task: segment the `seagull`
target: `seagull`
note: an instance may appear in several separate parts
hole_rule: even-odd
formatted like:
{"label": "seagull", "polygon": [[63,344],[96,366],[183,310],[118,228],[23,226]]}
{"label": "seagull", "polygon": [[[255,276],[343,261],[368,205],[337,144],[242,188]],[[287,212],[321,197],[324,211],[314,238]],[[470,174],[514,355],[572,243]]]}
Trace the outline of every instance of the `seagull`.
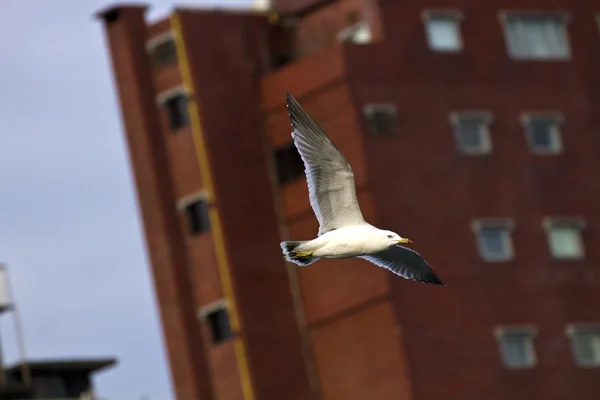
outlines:
{"label": "seagull", "polygon": [[290,93],[286,91],[286,101],[292,129],[291,136],[304,164],[311,206],[319,223],[319,229],[316,239],[299,241],[284,241],[280,243],[285,260],[300,266],[307,266],[321,259],[361,258],[390,271],[406,279],[446,286],[434,272],[422,256],[415,251],[400,244],[412,244],[411,240],[389,230],[382,230],[368,223],[364,219],[357,200],[353,170],[343,155],[325,132]]}

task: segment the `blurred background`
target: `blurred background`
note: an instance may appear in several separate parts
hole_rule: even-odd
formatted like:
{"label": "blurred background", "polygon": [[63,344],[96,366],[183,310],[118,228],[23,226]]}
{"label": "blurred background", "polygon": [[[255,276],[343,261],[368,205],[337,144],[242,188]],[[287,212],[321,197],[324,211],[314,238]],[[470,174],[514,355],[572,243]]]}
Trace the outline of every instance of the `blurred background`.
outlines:
{"label": "blurred background", "polygon": [[[30,0],[0,3],[0,152],[0,399],[142,399],[151,400],[258,399],[470,399],[600,399],[600,327],[599,232],[600,104],[600,8],[596,1],[508,1],[287,0],[255,1],[50,2]],[[361,208],[368,222],[408,237],[448,287],[437,287],[403,279],[362,260],[323,260],[304,269],[284,262],[278,242],[315,238],[319,226],[310,207],[302,163],[292,142],[284,92],[289,91],[324,128],[353,166]]]}

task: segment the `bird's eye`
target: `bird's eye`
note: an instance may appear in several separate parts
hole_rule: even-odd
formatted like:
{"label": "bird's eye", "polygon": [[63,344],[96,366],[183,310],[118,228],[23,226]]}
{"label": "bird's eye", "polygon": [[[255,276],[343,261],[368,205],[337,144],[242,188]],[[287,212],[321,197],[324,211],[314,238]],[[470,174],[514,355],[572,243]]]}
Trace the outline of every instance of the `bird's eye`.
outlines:
{"label": "bird's eye", "polygon": [[392,239],[393,237],[393,235],[387,235],[387,238]]}

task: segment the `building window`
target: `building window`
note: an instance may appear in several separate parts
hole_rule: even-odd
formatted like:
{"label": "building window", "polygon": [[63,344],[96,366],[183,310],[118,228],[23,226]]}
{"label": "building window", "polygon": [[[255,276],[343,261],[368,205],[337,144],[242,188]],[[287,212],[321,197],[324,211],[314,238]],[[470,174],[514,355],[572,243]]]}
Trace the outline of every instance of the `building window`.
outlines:
{"label": "building window", "polygon": [[486,154],[492,151],[492,144],[489,129],[492,119],[491,113],[486,112],[459,112],[451,114],[450,119],[453,126],[455,140],[457,148],[463,153],[468,154]]}
{"label": "building window", "polygon": [[227,306],[223,301],[219,301],[200,310],[200,316],[206,323],[209,329],[211,341],[214,344],[218,344],[233,338],[234,334],[230,324],[230,320],[228,312]]}
{"label": "building window", "polygon": [[562,152],[562,140],[561,136],[560,125],[563,121],[563,117],[557,113],[543,113],[538,114],[523,114],[522,121],[525,127],[525,132],[529,148],[535,153],[542,154],[554,154]]}
{"label": "building window", "polygon": [[157,101],[160,106],[164,108],[167,114],[169,126],[170,130],[177,130],[188,125],[190,120],[189,116],[188,101],[188,97],[185,89],[183,86],[179,86],[161,93],[157,96]]}
{"label": "building window", "polygon": [[446,11],[427,10],[422,13],[424,25],[429,48],[438,52],[457,52],[461,51],[463,47],[460,27],[462,19],[462,13],[450,10]]}
{"label": "building window", "polygon": [[344,42],[350,42],[356,44],[366,44],[371,43],[372,39],[372,35],[370,25],[365,21],[360,22],[345,28],[338,32],[337,37],[339,41]]}
{"label": "building window", "polygon": [[155,67],[160,67],[175,63],[177,56],[174,37],[171,31],[158,36],[149,40],[146,46],[151,58],[152,62]]}
{"label": "building window", "polygon": [[166,65],[173,64],[177,60],[177,56],[175,44],[174,40],[167,40],[162,43],[158,44],[154,48],[151,53],[153,65],[156,67],[161,67]]}
{"label": "building window", "polygon": [[573,358],[576,364],[581,367],[600,367],[600,325],[591,326],[581,325],[570,325],[567,330],[567,334],[571,340]]}
{"label": "building window", "polygon": [[278,177],[278,181],[280,185],[283,185],[300,178],[304,176],[304,165],[300,155],[292,140],[288,145],[275,150],[275,160]]}
{"label": "building window", "polygon": [[169,121],[169,126],[171,130],[176,130],[188,125],[189,121],[189,116],[187,96],[183,95],[177,95],[170,98],[165,101],[164,106],[167,112]]}
{"label": "building window", "polygon": [[512,221],[500,220],[482,220],[474,222],[473,227],[477,235],[477,242],[480,255],[484,261],[507,261],[513,259],[514,254],[511,237],[511,233],[513,226]]}
{"label": "building window", "polygon": [[533,327],[525,326],[523,327],[515,326],[513,327],[503,327],[496,330],[496,336],[498,340],[500,353],[503,364],[507,367],[512,368],[532,368],[536,363],[536,357],[533,340],[538,331]]}
{"label": "building window", "polygon": [[395,135],[397,131],[396,126],[396,117],[397,113],[395,105],[390,104],[368,104],[363,107],[363,114],[367,121],[367,125],[369,133],[380,136],[390,136]]}
{"label": "building window", "polygon": [[570,57],[570,48],[567,30],[567,19],[566,14],[550,12],[548,13],[504,13],[502,17],[504,24],[505,36],[509,55],[514,58],[523,59],[566,59]]}
{"label": "building window", "polygon": [[577,218],[547,218],[543,224],[547,234],[550,251],[553,257],[557,259],[580,259],[584,257],[584,248],[581,235],[581,231],[584,226],[584,220]]}
{"label": "building window", "polygon": [[184,207],[189,231],[191,235],[199,235],[210,230],[209,207],[208,202],[204,199],[198,199],[187,203]]}
{"label": "building window", "polygon": [[165,65],[172,64],[176,61],[177,57],[176,49],[175,44],[173,40],[169,40],[157,45],[153,50],[151,54],[152,54],[152,60],[155,67],[161,67]]}

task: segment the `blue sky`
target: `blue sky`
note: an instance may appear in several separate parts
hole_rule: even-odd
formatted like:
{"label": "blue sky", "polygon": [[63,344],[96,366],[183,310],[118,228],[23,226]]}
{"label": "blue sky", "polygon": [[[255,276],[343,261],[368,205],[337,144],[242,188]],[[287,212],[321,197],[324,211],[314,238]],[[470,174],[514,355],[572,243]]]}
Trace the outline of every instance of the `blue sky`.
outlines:
{"label": "blue sky", "polygon": [[[0,2],[0,183],[0,262],[7,262],[16,301],[21,312],[28,358],[115,355],[119,360],[118,367],[99,374],[96,380],[98,395],[109,400],[136,400],[146,393],[150,400],[173,400],[140,220],[109,60],[101,23],[93,19],[94,12],[115,2],[94,0],[82,1],[15,1]],[[0,315],[0,332],[5,360],[11,363],[18,360],[11,315]],[[179,1],[181,5],[216,5],[239,7],[249,0],[223,0],[219,1]],[[154,19],[167,13],[172,7],[172,1],[152,1],[149,18]]]}

